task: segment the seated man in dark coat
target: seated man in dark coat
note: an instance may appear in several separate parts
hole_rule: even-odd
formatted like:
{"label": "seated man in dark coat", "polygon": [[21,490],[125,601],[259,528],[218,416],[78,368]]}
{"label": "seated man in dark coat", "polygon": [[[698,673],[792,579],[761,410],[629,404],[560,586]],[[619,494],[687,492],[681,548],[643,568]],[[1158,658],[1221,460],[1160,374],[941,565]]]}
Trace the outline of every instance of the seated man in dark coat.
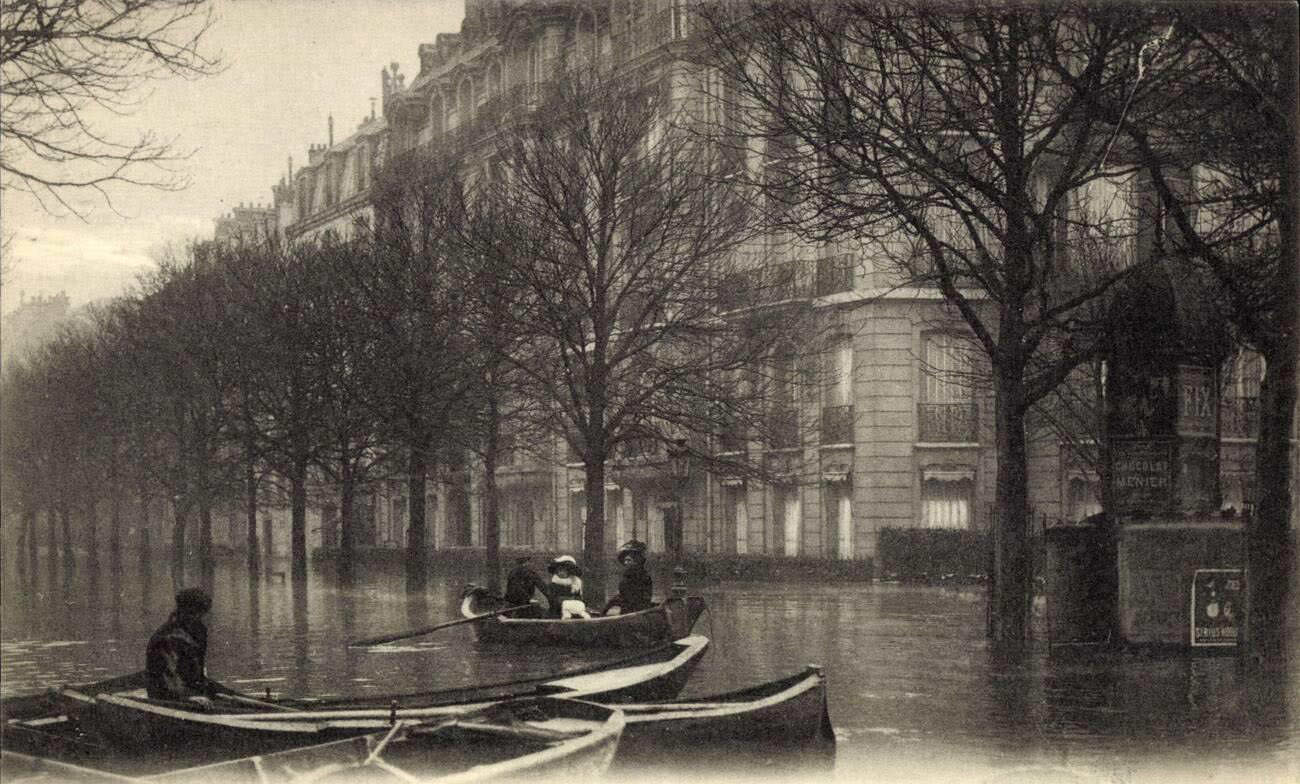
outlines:
{"label": "seated man in dark coat", "polygon": [[625,569],[619,583],[618,594],[607,603],[605,610],[606,614],[630,613],[648,609],[653,606],[652,592],[653,588],[652,579],[646,568],[646,544],[637,540],[630,540],[618,550],[617,559]]}
{"label": "seated man in dark coat", "polygon": [[[548,597],[548,585],[530,566],[531,556],[517,556],[515,566],[506,578],[504,604],[511,607],[533,603],[535,592],[540,592],[543,597]],[[540,608],[520,611],[514,615],[521,617],[533,617],[543,614]]]}
{"label": "seated man in dark coat", "polygon": [[176,594],[176,608],[166,623],[154,632],[148,642],[146,653],[147,692],[150,699],[181,700],[194,699],[200,702],[208,702],[218,691],[217,685],[206,677],[207,628],[203,620],[211,608],[211,598],[200,588],[188,588]]}

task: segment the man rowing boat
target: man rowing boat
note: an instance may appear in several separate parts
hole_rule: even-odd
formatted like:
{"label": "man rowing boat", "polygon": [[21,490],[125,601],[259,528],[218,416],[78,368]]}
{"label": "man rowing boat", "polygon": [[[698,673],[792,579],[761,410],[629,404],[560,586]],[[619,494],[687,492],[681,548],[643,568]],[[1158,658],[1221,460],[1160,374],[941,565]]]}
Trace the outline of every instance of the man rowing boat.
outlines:
{"label": "man rowing boat", "polygon": [[189,588],[179,592],[175,597],[176,607],[166,622],[152,634],[146,648],[147,691],[149,698],[167,700],[191,700],[207,704],[221,691],[219,685],[207,678],[205,665],[208,631],[204,621],[212,606],[212,600],[206,592],[198,588]]}

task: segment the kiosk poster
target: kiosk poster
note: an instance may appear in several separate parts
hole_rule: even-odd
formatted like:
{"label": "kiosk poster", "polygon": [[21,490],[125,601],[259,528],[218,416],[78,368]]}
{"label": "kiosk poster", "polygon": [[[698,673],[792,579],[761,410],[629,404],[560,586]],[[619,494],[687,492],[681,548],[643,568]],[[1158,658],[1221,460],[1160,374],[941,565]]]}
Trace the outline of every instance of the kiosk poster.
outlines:
{"label": "kiosk poster", "polygon": [[1237,646],[1240,634],[1240,624],[1244,621],[1245,597],[1245,579],[1243,569],[1199,569],[1194,572],[1191,602],[1191,645],[1195,647],[1224,646]]}

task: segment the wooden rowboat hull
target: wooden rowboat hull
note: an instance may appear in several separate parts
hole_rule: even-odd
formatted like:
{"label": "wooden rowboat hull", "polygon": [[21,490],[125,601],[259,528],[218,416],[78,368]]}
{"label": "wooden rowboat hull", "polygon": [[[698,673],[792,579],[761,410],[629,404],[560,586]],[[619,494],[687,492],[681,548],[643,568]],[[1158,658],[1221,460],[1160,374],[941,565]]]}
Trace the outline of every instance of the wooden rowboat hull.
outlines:
{"label": "wooden rowboat hull", "polygon": [[[499,701],[526,696],[564,697],[612,703],[670,698],[678,694],[709,644],[707,638],[695,636],[623,660],[622,666],[605,669],[591,668],[543,681],[523,681],[489,687],[324,703],[282,703],[279,710],[233,708],[229,713],[211,713],[187,704],[145,699],[140,693],[100,693],[92,699],[72,689],[64,689],[63,706],[75,717],[76,729],[99,742],[100,748],[173,759],[174,767],[207,759],[267,753],[379,731],[399,720],[425,721],[451,718],[482,709]],[[197,751],[202,757],[185,757]]]}
{"label": "wooden rowboat hull", "polygon": [[[595,616],[589,619],[566,619],[498,616],[477,621],[472,625],[478,642],[533,646],[570,646],[587,648],[610,647],[628,648],[646,647],[687,636],[706,607],[702,597],[674,598],[646,610],[621,615]],[[471,587],[466,591],[461,604],[462,615],[467,618],[489,613],[500,604],[483,590]]]}
{"label": "wooden rowboat hull", "polygon": [[620,750],[620,759],[650,754],[661,755],[668,750],[703,746],[767,745],[788,748],[834,748],[835,740],[827,704],[826,680],[820,668],[811,665],[800,673],[745,689],[697,699],[622,705],[628,720]]}
{"label": "wooden rowboat hull", "polygon": [[489,781],[515,781],[546,782],[594,780],[604,774],[613,760],[626,719],[619,709],[574,700],[547,698],[534,698],[501,703],[479,713],[435,725],[398,723],[387,730],[341,740],[167,773],[143,780],[173,784],[200,784],[217,781],[227,784],[285,784],[318,780],[346,781],[380,776],[387,780],[421,781],[430,784],[476,784]]}
{"label": "wooden rowboat hull", "polygon": [[443,722],[399,722],[379,732],[226,761],[147,775],[128,775],[7,751],[2,752],[6,782],[26,780],[82,782],[161,782],[173,784],[285,784],[322,780],[338,781],[375,778],[426,782],[430,784],[476,784],[489,781],[524,780],[535,782],[594,780],[604,774],[613,760],[625,721],[621,710],[580,701],[550,698],[536,698],[499,703],[478,713]]}

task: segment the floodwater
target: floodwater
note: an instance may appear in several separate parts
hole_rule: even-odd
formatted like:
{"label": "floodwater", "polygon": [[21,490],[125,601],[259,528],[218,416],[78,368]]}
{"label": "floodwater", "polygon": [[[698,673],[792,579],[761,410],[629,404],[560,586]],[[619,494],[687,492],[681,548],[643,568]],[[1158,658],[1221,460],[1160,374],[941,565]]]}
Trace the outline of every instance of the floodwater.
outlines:
{"label": "floodwater", "polygon": [[[1300,782],[1300,680],[1293,674],[1249,678],[1233,657],[1108,656],[1079,659],[1049,656],[1044,643],[1013,662],[998,659],[984,640],[985,599],[983,588],[797,582],[692,585],[710,607],[695,628],[712,646],[682,696],[703,696],[786,675],[809,663],[822,664],[829,679],[829,706],[838,741],[833,773],[810,767],[803,771],[809,780],[999,782]],[[430,625],[458,617],[457,601],[465,576],[436,577],[422,590],[409,591],[398,568],[363,570],[352,587],[340,587],[327,569],[312,572],[303,585],[274,572],[251,580],[242,564],[225,561],[216,567],[208,665],[210,675],[246,692],[272,695],[383,694],[547,674],[586,661],[581,653],[520,652],[476,644],[464,625],[376,649],[348,649],[346,641]],[[176,586],[167,568],[89,571],[84,564],[72,570],[42,558],[36,570],[5,557],[0,625],[0,691],[7,696],[139,670],[145,639],[168,613]],[[705,756],[665,753],[664,766],[639,771],[645,780],[725,781],[800,778],[778,762]],[[620,781],[637,780],[636,771],[617,774]]]}

